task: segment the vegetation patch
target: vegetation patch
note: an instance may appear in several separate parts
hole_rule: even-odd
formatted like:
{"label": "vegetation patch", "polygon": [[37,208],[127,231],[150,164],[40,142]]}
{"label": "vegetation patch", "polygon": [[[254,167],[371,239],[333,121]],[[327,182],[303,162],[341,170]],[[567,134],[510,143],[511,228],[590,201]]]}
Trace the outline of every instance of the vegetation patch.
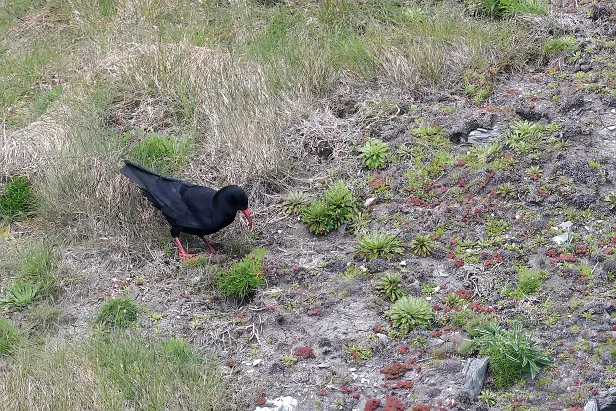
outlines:
{"label": "vegetation patch", "polygon": [[323,235],[339,227],[341,224],[350,222],[356,213],[357,206],[355,197],[353,193],[342,180],[338,180],[331,185],[326,191],[322,199],[315,200],[305,206],[301,210],[301,219],[313,233]]}
{"label": "vegetation patch", "polygon": [[471,347],[475,348],[483,355],[487,355],[490,359],[489,364],[490,370],[494,378],[494,384],[499,389],[508,387],[520,379],[523,375],[530,374],[533,379],[539,371],[540,367],[550,365],[551,361],[545,356],[541,352],[532,341],[531,337],[525,333],[520,323],[515,322],[512,331],[506,330],[493,323],[489,323],[483,327],[477,329],[477,333],[471,338]]}
{"label": "vegetation patch", "polygon": [[432,306],[425,300],[420,298],[408,296],[402,296],[396,301],[386,313],[387,317],[395,327],[399,328],[403,333],[407,333],[418,327],[429,327],[431,323],[433,316]]}
{"label": "vegetation patch", "polygon": [[22,336],[18,329],[13,322],[7,319],[0,318],[0,355],[10,354],[14,349],[22,340]]}
{"label": "vegetation patch", "polygon": [[34,196],[29,182],[27,178],[22,176],[18,176],[10,179],[0,190],[0,220],[13,221],[25,218],[34,211]]}
{"label": "vegetation patch", "polygon": [[115,328],[122,329],[136,326],[138,317],[138,308],[134,301],[129,296],[120,296],[111,299],[102,304],[97,317],[96,322],[106,328]]}
{"label": "vegetation patch", "polygon": [[263,258],[268,251],[263,248],[256,248],[249,254],[240,261],[236,263],[228,270],[219,270],[216,275],[214,282],[219,291],[225,296],[242,301],[254,294],[257,288],[261,287],[265,284],[265,280],[263,276]]}
{"label": "vegetation patch", "polygon": [[404,241],[396,235],[373,231],[363,235],[358,238],[358,245],[357,252],[362,255],[370,259],[381,258],[391,258],[397,255],[403,254],[405,247]]}
{"label": "vegetation patch", "polygon": [[[183,137],[174,137],[155,134],[151,134],[141,138],[129,148],[129,156],[131,160],[144,167],[161,174],[170,174],[180,169],[188,163],[194,150],[194,144],[190,139]],[[127,142],[137,137],[131,133],[127,133],[124,138]]]}

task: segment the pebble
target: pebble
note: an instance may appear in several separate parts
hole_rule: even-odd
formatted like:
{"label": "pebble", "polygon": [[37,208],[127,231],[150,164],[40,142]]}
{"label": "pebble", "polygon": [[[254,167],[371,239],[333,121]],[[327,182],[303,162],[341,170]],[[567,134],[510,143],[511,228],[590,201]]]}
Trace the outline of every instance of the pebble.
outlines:
{"label": "pebble", "polygon": [[377,333],[376,336],[378,337],[382,344],[387,345],[389,341],[389,339],[386,335],[381,333]]}

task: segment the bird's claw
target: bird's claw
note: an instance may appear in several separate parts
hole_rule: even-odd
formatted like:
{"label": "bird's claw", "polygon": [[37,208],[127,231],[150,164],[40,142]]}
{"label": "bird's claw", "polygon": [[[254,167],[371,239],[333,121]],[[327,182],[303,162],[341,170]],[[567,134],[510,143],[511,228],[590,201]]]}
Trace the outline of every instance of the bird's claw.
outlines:
{"label": "bird's claw", "polygon": [[192,254],[180,252],[179,254],[179,258],[183,260],[193,258],[197,255],[196,254]]}

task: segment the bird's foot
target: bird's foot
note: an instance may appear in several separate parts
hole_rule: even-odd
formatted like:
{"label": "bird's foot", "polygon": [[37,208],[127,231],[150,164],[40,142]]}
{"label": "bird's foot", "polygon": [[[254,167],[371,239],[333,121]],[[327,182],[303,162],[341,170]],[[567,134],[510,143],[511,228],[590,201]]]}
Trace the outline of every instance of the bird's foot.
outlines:
{"label": "bird's foot", "polygon": [[216,251],[207,240],[203,237],[201,237],[203,241],[207,246],[211,254],[216,254]]}
{"label": "bird's foot", "polygon": [[187,259],[193,258],[197,255],[195,254],[191,254],[184,251],[180,251],[178,255],[180,259],[184,260]]}

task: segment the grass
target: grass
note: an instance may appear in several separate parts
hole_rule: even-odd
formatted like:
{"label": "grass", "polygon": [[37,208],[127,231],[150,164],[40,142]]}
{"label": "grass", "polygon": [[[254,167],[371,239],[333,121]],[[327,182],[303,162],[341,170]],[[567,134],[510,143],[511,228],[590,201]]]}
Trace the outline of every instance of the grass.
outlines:
{"label": "grass", "polygon": [[224,409],[233,403],[214,358],[207,352],[197,352],[185,342],[177,339],[157,340],[132,334],[106,335],[95,334],[85,340],[75,341],[61,345],[46,345],[42,349],[28,345],[13,351],[13,359],[16,365],[0,376],[0,391],[12,393],[12,409],[22,411],[34,409],[91,410],[117,410],[128,406],[132,409],[183,409],[187,410]]}
{"label": "grass", "polygon": [[[0,77],[16,79],[0,98],[2,109],[15,108],[7,118],[8,134],[43,113],[44,134],[28,131],[24,141],[37,141],[26,164],[17,152],[6,151],[5,168],[14,169],[26,168],[39,172],[37,182],[43,217],[60,227],[73,226],[80,234],[94,238],[120,232],[138,241],[142,233],[126,233],[127,222],[137,222],[136,226],[145,226],[149,214],[140,209],[116,171],[121,159],[124,133],[142,130],[144,135],[180,136],[194,143],[188,155],[192,160],[182,171],[196,180],[209,180],[212,185],[256,183],[264,176],[284,176],[293,166],[292,153],[296,152],[302,142],[284,137],[283,130],[326,94],[340,77],[352,77],[364,82],[377,78],[383,83],[413,90],[419,95],[437,86],[462,87],[464,69],[498,66],[505,61],[526,61],[519,39],[535,41],[534,28],[521,22],[478,21],[467,16],[452,16],[449,1],[433,6],[419,4],[400,7],[397,1],[369,2],[307,2],[301,6],[268,7],[252,2],[241,5],[226,5],[212,0],[189,6],[183,3],[151,2],[132,8],[116,2],[64,2],[56,7],[45,7],[45,31],[36,31],[37,24],[19,24],[18,17],[35,21],[32,11],[43,4],[37,1],[11,0],[0,21],[12,27],[15,33],[2,40],[0,49],[11,57],[0,62]],[[130,142],[138,158],[153,152],[185,152],[184,146],[140,142]],[[56,135],[62,137],[62,145],[51,144]],[[53,83],[57,74],[62,83]],[[93,219],[78,218],[89,214]]]}
{"label": "grass", "polygon": [[556,54],[566,52],[574,52],[579,48],[579,44],[575,37],[568,35],[559,37],[547,39],[544,44],[543,50],[546,55]]}
{"label": "grass", "polygon": [[58,281],[54,274],[55,264],[57,257],[54,252],[53,246],[49,243],[44,243],[31,246],[24,251],[20,257],[20,274],[16,280],[21,281],[32,282],[39,290],[40,297],[45,298],[55,295],[58,289]]}
{"label": "grass", "polygon": [[138,308],[134,301],[129,296],[120,296],[109,300],[102,304],[95,322],[106,328],[118,328],[120,329],[132,327],[137,324],[138,314]]}
{"label": "grass", "polygon": [[22,337],[17,327],[13,323],[12,321],[2,318],[0,318],[0,355],[11,354],[17,345],[22,341]]}
{"label": "grass", "polygon": [[19,176],[10,179],[0,191],[0,220],[13,221],[25,218],[29,214],[33,211],[34,205],[34,195],[27,177]]}
{"label": "grass", "polygon": [[224,295],[231,298],[243,301],[253,295],[257,289],[265,284],[263,276],[263,258],[268,251],[263,248],[256,248],[249,254],[240,261],[236,263],[228,270],[221,270],[216,273],[215,284],[219,291]]}
{"label": "grass", "polygon": [[[189,162],[193,149],[193,144],[190,139],[179,137],[174,137],[155,134],[151,134],[141,139],[129,148],[129,156],[131,160],[139,164],[160,174],[168,175],[179,170]],[[132,138],[132,134],[128,133],[125,137],[126,140]]]}

